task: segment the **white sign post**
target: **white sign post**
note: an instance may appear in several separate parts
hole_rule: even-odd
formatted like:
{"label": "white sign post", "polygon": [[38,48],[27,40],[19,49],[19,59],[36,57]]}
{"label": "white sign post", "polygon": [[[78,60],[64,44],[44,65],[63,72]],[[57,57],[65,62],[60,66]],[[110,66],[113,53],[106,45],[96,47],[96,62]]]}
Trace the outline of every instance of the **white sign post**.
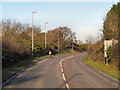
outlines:
{"label": "white sign post", "polygon": [[118,40],[110,39],[112,40],[104,40],[104,54],[105,60],[105,64],[108,64],[107,55],[107,49],[111,46],[113,46],[118,43]]}

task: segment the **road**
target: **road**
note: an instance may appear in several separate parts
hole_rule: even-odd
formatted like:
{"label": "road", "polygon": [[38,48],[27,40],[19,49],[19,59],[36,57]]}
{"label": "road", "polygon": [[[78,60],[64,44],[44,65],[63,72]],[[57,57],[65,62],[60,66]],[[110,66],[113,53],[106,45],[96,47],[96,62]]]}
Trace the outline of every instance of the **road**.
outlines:
{"label": "road", "polygon": [[97,72],[91,68],[82,61],[82,58],[86,56],[88,54],[84,53],[80,53],[82,54],[78,54],[62,55],[56,56],[49,58],[46,59],[37,63],[30,68],[26,70],[11,81],[3,88],[118,88],[118,82],[116,82],[112,80]]}

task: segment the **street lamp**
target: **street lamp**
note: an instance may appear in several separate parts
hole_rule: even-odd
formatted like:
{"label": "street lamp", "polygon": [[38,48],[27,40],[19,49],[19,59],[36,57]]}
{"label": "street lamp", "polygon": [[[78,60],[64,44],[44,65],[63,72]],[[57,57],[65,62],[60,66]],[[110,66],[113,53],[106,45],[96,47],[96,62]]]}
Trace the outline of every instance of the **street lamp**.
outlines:
{"label": "street lamp", "polygon": [[33,28],[34,30],[33,26],[34,28],[33,23],[33,13],[36,13],[36,11],[33,11],[32,14],[32,56],[33,54],[34,46],[34,42],[33,33]]}
{"label": "street lamp", "polygon": [[45,26],[45,49],[46,47],[46,24],[48,24],[46,21]]}
{"label": "street lamp", "polygon": [[59,35],[60,37],[59,33],[60,27],[58,30],[58,53],[59,51],[60,44]]}

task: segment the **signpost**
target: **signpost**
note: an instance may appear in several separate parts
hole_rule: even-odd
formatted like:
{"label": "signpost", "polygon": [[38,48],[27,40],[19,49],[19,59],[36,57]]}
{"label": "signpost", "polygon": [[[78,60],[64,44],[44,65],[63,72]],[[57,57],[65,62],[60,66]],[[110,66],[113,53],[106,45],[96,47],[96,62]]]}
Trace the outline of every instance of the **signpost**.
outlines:
{"label": "signpost", "polygon": [[108,59],[107,56],[108,58],[107,53],[107,49],[111,46],[113,46],[118,43],[118,40],[110,39],[112,40],[104,40],[104,54],[105,60],[105,64],[108,65]]}

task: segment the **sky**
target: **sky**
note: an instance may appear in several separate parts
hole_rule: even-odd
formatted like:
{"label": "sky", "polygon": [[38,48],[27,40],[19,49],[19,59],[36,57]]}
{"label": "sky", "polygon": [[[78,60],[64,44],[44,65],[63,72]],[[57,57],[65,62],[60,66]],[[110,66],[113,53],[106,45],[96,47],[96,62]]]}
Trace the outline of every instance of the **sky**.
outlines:
{"label": "sky", "polygon": [[108,12],[112,6],[112,5],[117,3],[117,1],[115,2],[3,2],[2,5],[2,19],[8,19],[15,20],[22,23],[29,24],[31,25],[32,21],[32,11],[36,11],[36,13],[34,13],[34,25],[40,26],[43,33],[45,30],[45,22],[48,22],[47,26],[47,30],[51,30],[61,26],[66,26],[70,28],[71,28],[72,31],[76,33],[77,39],[84,41],[88,39],[89,36],[93,37],[95,39],[97,38],[100,32],[99,30],[101,29],[103,24],[103,20]]}

